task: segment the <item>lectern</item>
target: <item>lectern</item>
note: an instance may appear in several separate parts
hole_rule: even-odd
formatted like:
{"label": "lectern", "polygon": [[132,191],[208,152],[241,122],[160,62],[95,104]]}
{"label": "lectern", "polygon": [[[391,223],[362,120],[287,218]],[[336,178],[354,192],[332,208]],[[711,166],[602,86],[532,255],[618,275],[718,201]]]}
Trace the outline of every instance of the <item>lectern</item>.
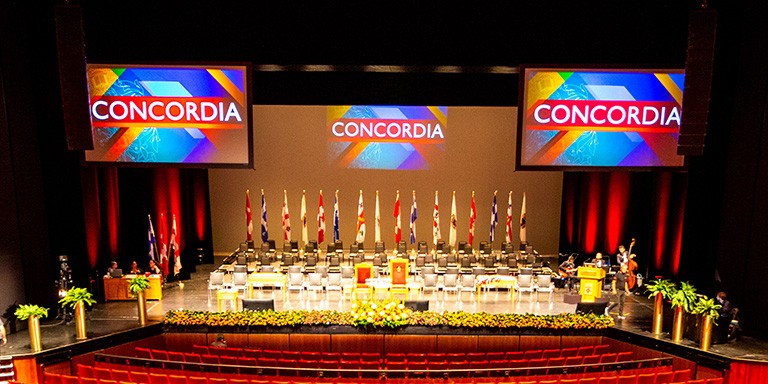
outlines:
{"label": "lectern", "polygon": [[602,298],[602,291],[605,275],[605,271],[601,268],[589,266],[583,266],[578,268],[577,275],[580,280],[580,285],[579,294],[580,292],[582,302],[595,302],[595,298]]}

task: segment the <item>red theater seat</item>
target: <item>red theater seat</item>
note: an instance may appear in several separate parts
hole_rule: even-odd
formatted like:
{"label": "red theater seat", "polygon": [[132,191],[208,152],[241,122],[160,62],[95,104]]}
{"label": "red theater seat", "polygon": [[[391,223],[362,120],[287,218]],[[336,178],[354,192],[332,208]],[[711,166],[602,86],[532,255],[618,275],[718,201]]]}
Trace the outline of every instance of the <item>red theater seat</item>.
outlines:
{"label": "red theater seat", "polygon": [[406,376],[405,371],[407,369],[406,362],[402,361],[392,361],[388,362],[386,367],[387,371],[386,374],[388,378],[403,378]]}
{"label": "red theater seat", "polygon": [[509,351],[505,353],[505,359],[510,360],[519,360],[524,359],[524,352],[520,351]]}
{"label": "red theater seat", "polygon": [[557,357],[561,357],[561,350],[559,349],[547,349],[542,351],[542,358],[543,358],[547,359]]}
{"label": "red theater seat", "polygon": [[246,379],[241,379],[229,378],[228,380],[229,384],[249,384],[249,381]]}
{"label": "red theater seat", "polygon": [[423,353],[407,353],[406,356],[406,360],[408,363],[413,362],[425,362],[426,364],[427,359],[427,355]]}
{"label": "red theater seat", "polygon": [[602,344],[594,347],[594,352],[592,353],[598,355],[611,352],[611,346],[607,344]]}
{"label": "red theater seat", "polygon": [[95,378],[80,377],[79,380],[80,384],[98,384],[98,380]]}
{"label": "red theater seat", "polygon": [[637,375],[624,375],[618,377],[618,381],[617,384],[636,384],[637,382]]}
{"label": "red theater seat", "polygon": [[76,376],[62,375],[61,378],[63,384],[79,384],[79,377]]}
{"label": "red theater seat", "polygon": [[487,352],[486,355],[486,360],[490,361],[493,360],[501,360],[505,359],[505,352]]}
{"label": "red theater seat", "polygon": [[476,361],[487,361],[486,354],[482,352],[471,352],[466,354],[466,360],[471,363],[471,362]]}
{"label": "red theater seat", "polygon": [[633,358],[633,352],[631,351],[623,351],[625,352],[621,352],[617,353],[617,362],[622,362],[631,361]]}
{"label": "red theater seat", "polygon": [[564,348],[561,350],[560,357],[564,357],[565,358],[573,356],[576,356],[578,353],[578,348],[573,347],[571,348]]}
{"label": "red theater seat", "polygon": [[227,379],[223,378],[209,377],[208,379],[208,383],[211,384],[228,384],[227,381]]}
{"label": "red theater seat", "polygon": [[464,362],[468,359],[466,359],[466,354],[462,353],[450,353],[446,354],[446,360],[448,363],[455,362]]}
{"label": "red theater seat", "polygon": [[209,346],[199,345],[193,345],[192,348],[192,352],[197,353],[201,355],[204,354],[208,354],[210,353],[208,347]]}
{"label": "red theater seat", "polygon": [[118,382],[114,380],[108,379],[98,379],[98,383],[101,384],[118,384]]}
{"label": "red theater seat", "polygon": [[135,349],[135,354],[137,358],[152,359],[152,355],[149,348],[137,347]]}
{"label": "red theater seat", "polygon": [[207,364],[219,365],[219,356],[211,354],[205,354],[200,356],[202,361],[202,363]]}
{"label": "red theater seat", "polygon": [[62,378],[61,375],[47,372],[44,372],[44,384],[63,384]]}
{"label": "red theater seat", "polygon": [[195,377],[191,376],[187,378],[188,382],[188,384],[208,384],[208,380],[207,377]]}
{"label": "red theater seat", "polygon": [[201,356],[200,354],[194,353],[185,353],[183,354],[184,358],[184,361],[190,363],[202,363]]}
{"label": "red theater seat", "polygon": [[149,376],[149,384],[169,384],[167,375],[161,374],[150,373]]}
{"label": "red theater seat", "polygon": [[261,349],[257,349],[245,348],[243,350],[243,356],[252,358],[257,359],[260,357],[262,357],[261,353]]}
{"label": "red theater seat", "polygon": [[262,357],[265,358],[272,359],[276,360],[282,357],[282,351],[274,350],[262,350]]}
{"label": "red theater seat", "polygon": [[[426,360],[421,361],[407,361],[408,379],[419,378],[426,378],[427,374],[427,366],[428,364]],[[426,356],[423,357],[426,359]]]}
{"label": "red theater seat", "polygon": [[184,362],[185,360],[184,355],[182,352],[168,351],[168,360],[176,362]]}
{"label": "red theater seat", "polygon": [[655,373],[648,373],[646,374],[641,374],[637,375],[637,384],[654,384],[656,375]]}
{"label": "red theater seat", "polygon": [[438,361],[434,362],[428,362],[427,368],[428,372],[428,376],[431,378],[440,378],[444,377],[446,369],[449,369],[447,362],[443,361]]}
{"label": "red theater seat", "polygon": [[130,373],[132,382],[139,383],[149,384],[149,374],[145,372],[135,372],[131,371]]}
{"label": "red theater seat", "polygon": [[489,363],[486,359],[481,361],[469,361],[469,367],[471,371],[472,369],[471,375],[475,377],[487,377],[489,374],[488,367],[489,369]]}
{"label": "red theater seat", "polygon": [[579,379],[579,384],[596,384],[597,382],[597,378],[593,377],[585,377]]}
{"label": "red theater seat", "polygon": [[720,378],[712,378],[708,379],[706,383],[709,384],[721,384],[723,383],[723,379],[722,377]]}
{"label": "red theater seat", "polygon": [[93,366],[86,365],[82,364],[77,364],[77,367],[76,372],[79,377],[94,377]]}
{"label": "red theater seat", "polygon": [[341,360],[345,360],[349,361],[354,360],[360,361],[360,353],[356,352],[342,352],[341,355]]}
{"label": "red theater seat", "polygon": [[557,367],[548,369],[547,373],[551,375],[554,374],[559,374],[563,373],[563,368],[561,367],[565,365],[565,358],[561,357],[557,357],[553,358],[549,358],[547,361],[547,366],[550,367]]}
{"label": "red theater seat", "polygon": [[576,378],[572,379],[561,379],[559,382],[559,384],[578,384],[578,380],[580,379],[575,379]]}
{"label": "red theater seat", "polygon": [[406,360],[406,355],[403,353],[387,353],[385,356],[385,361],[387,365],[392,362],[405,362]]}
{"label": "red theater seat", "polygon": [[174,375],[170,375],[169,374],[168,379],[169,384],[188,384],[187,377],[187,376]]}
{"label": "red theater seat", "polygon": [[543,354],[543,350],[529,350],[524,352],[524,358],[529,360],[534,359],[541,359]]}
{"label": "red theater seat", "polygon": [[81,375],[81,377],[92,377],[98,379],[112,380],[112,375],[110,370],[105,368],[95,367],[92,368],[92,373],[89,375]]}
{"label": "red theater seat", "polygon": [[360,369],[360,363],[359,359],[349,359],[349,360],[342,358],[339,362],[339,367],[341,370],[338,374],[343,378],[359,378],[358,370]]}
{"label": "red theater seat", "polygon": [[593,355],[594,353],[594,346],[582,346],[578,348],[577,356],[586,356]]}
{"label": "red theater seat", "polygon": [[658,372],[656,375],[655,380],[655,384],[667,384],[671,382],[673,374],[673,372],[669,371],[665,371],[667,372]]}
{"label": "red theater seat", "polygon": [[156,360],[160,360],[165,361],[169,360],[167,351],[163,350],[153,349],[151,349],[151,354],[153,359]]}
{"label": "red theater seat", "polygon": [[378,372],[373,372],[380,369],[378,361],[368,361],[362,360],[359,365],[360,369],[360,378],[369,378],[376,379],[380,376]]}
{"label": "red theater seat", "polygon": [[684,370],[679,370],[674,372],[672,377],[671,382],[685,382],[691,379],[691,371],[690,369],[686,369]]}
{"label": "red theater seat", "polygon": [[117,381],[120,382],[130,382],[131,378],[129,372],[125,370],[112,369],[111,372],[112,379]]}
{"label": "red theater seat", "polygon": [[598,378],[598,384],[618,384],[618,377],[614,376],[609,376],[611,377],[602,377]]}

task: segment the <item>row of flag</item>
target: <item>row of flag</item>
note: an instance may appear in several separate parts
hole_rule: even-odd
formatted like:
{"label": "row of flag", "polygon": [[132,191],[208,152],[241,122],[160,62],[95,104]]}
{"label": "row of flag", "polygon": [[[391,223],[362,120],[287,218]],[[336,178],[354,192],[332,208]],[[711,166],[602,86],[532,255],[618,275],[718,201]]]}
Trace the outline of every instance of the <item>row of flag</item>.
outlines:
{"label": "row of flag", "polygon": [[[362,189],[360,191],[358,205],[356,232],[356,242],[361,243],[365,240],[366,230]],[[284,198],[282,208],[282,225],[284,242],[292,240],[291,233],[290,217],[288,206],[287,191],[284,190]],[[325,239],[325,215],[322,190],[320,190],[317,218],[318,230],[317,237],[318,243],[323,243]],[[394,239],[396,244],[402,240],[400,192],[397,191],[393,214],[395,218]],[[454,191],[452,196],[449,244],[455,248],[457,241],[457,234],[456,196]],[[416,223],[418,216],[415,190],[413,191],[409,225],[410,239],[411,244],[416,243]],[[438,195],[436,190],[433,217],[433,244],[436,244],[441,237]],[[261,189],[261,239],[265,242],[269,239],[267,224],[267,211],[264,191]],[[475,224],[477,216],[474,191],[473,190],[470,209],[468,242],[471,246],[474,240]],[[305,244],[309,241],[308,237],[306,199],[306,191],[303,191],[301,201],[302,240]],[[250,201],[250,191],[246,189],[246,211],[247,241],[253,241],[253,225]],[[498,222],[497,191],[495,191],[491,213],[490,230],[490,243],[495,240],[496,226]],[[521,242],[526,242],[526,197],[524,192],[519,222],[519,236]],[[511,242],[513,237],[512,216],[512,191],[508,196],[508,203],[506,223],[506,241]],[[333,241],[339,240],[339,222],[338,189],[334,196],[333,233]],[[374,219],[375,225],[374,237],[376,242],[381,241],[379,191],[376,195]]]}
{"label": "row of flag", "polygon": [[[175,214],[172,215],[172,226],[170,239],[168,243],[165,242],[166,222],[161,212],[159,221],[158,236],[156,237],[152,220],[151,215],[148,215],[148,260],[154,260],[162,270],[164,275],[167,276],[169,272],[169,245],[170,247],[170,252],[174,257],[174,275],[178,275],[182,267],[180,256],[181,251],[178,239],[177,223]],[[248,207],[250,203],[248,200]]]}

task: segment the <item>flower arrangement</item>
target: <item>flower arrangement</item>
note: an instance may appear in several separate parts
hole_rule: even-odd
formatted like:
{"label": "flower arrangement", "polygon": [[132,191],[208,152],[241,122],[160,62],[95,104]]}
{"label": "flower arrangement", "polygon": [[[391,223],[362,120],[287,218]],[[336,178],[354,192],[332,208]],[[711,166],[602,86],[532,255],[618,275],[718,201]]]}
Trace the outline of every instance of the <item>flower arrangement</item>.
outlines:
{"label": "flower arrangement", "polygon": [[696,288],[688,282],[681,282],[680,288],[673,290],[670,298],[671,302],[672,308],[682,307],[685,312],[691,313],[697,301]]}
{"label": "flower arrangement", "polygon": [[69,289],[66,294],[63,298],[59,300],[59,303],[63,305],[68,305],[74,309],[78,302],[82,302],[86,305],[92,305],[97,302],[93,299],[93,295],[84,288],[74,288]]}
{"label": "flower arrangement", "polygon": [[654,298],[657,293],[661,293],[662,297],[665,299],[670,299],[675,290],[676,284],[668,279],[656,279],[652,280],[645,284],[645,288],[649,294],[648,298]]}
{"label": "flower arrangement", "polygon": [[365,301],[358,301],[352,304],[352,312],[353,324],[357,326],[363,326],[386,327],[393,328],[407,324],[407,320],[410,316],[412,311],[404,306],[402,302],[395,300],[386,300],[382,302],[374,300],[367,300]]}
{"label": "flower arrangement", "polygon": [[714,302],[714,298],[709,298],[706,296],[701,296],[695,304],[693,308],[692,313],[710,317],[714,322],[717,326],[717,324],[714,320],[718,319],[720,314],[719,311],[723,306]]}
{"label": "flower arrangement", "polygon": [[447,312],[420,311],[412,312],[397,301],[371,302],[356,302],[351,312],[344,312],[329,310],[253,311],[231,312],[210,312],[183,310],[174,310],[167,312],[163,324],[180,327],[193,327],[197,326],[220,327],[272,326],[276,327],[324,325],[335,325],[386,328],[394,328],[407,325],[464,328],[477,328],[488,327],[505,329],[597,330],[612,327],[615,323],[610,316],[591,314],[580,314],[566,313],[555,315],[536,315],[532,314]]}
{"label": "flower arrangement", "polygon": [[28,319],[32,316],[35,316],[42,319],[48,317],[48,308],[37,306],[39,305],[28,304],[24,304],[18,306],[14,313],[17,319],[24,321]]}

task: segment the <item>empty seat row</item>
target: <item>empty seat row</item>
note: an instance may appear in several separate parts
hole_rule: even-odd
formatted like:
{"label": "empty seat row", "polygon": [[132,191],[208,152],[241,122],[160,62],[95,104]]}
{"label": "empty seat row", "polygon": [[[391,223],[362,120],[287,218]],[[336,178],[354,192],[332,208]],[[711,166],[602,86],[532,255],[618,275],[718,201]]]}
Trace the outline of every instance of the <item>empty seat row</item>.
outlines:
{"label": "empty seat row", "polygon": [[[605,344],[556,349],[541,349],[522,351],[490,352],[446,353],[437,353],[405,354],[407,358],[414,355],[427,355],[427,360],[434,361],[440,360],[443,355],[447,361],[456,360],[465,360],[465,358],[455,357],[459,355],[467,355],[466,360],[491,360],[504,359],[510,360],[525,359],[538,359],[543,358],[600,355],[612,351],[612,346]],[[329,360],[337,360],[343,358],[348,360],[357,359],[371,360],[376,357],[382,360],[386,358],[393,359],[391,356],[404,355],[399,353],[380,354],[376,353],[339,352],[306,352],[279,350],[242,348],[227,348],[193,345],[193,351],[201,354],[224,355],[240,357],[240,356],[257,358],[264,357],[279,359],[285,357],[301,358],[318,360],[322,359]],[[162,351],[136,347],[137,357],[163,359]],[[168,360],[181,361],[173,358],[170,354]],[[175,352],[172,354],[179,356],[180,352]],[[155,350],[159,356],[152,355]]]}
{"label": "empty seat row", "polygon": [[[565,375],[542,377],[508,377],[497,380],[482,379],[456,381],[469,384],[620,384],[723,384],[723,378],[700,379],[691,378],[691,371],[688,369],[676,371],[653,371],[644,373],[626,374]],[[44,384],[216,384],[287,384],[297,382],[291,377],[215,377],[208,377],[200,375],[180,375],[126,371],[128,380],[121,380],[115,375],[113,379],[55,374],[46,372],[44,376]],[[337,384],[377,384],[377,378],[365,378],[361,377],[355,381],[341,379]],[[402,377],[407,377],[409,381],[421,378],[429,378],[428,373],[414,372],[404,372]],[[302,384],[321,384],[307,378]],[[324,379],[322,383],[329,384],[335,382]]]}

